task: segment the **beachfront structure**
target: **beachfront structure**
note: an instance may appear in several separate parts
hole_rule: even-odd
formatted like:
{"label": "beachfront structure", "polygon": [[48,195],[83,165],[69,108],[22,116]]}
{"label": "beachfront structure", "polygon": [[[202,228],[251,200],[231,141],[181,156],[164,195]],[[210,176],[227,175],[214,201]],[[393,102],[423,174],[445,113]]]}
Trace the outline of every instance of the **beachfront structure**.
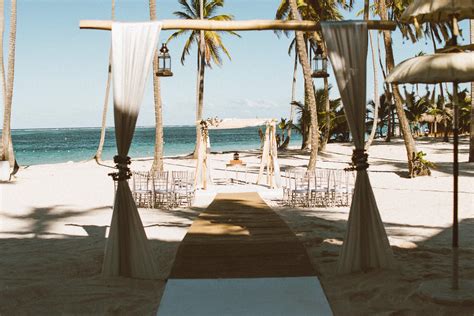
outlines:
{"label": "beachfront structure", "polygon": [[210,146],[209,129],[235,129],[249,127],[266,126],[263,142],[263,149],[257,181],[257,184],[262,184],[264,177],[266,180],[266,184],[272,189],[281,187],[281,180],[280,169],[278,160],[276,136],[276,119],[221,119],[214,118],[201,121],[200,135],[201,141],[198,150],[195,185],[206,190],[208,182],[212,183],[211,168],[208,156]]}
{"label": "beachfront structure", "polygon": [[[356,187],[351,208],[346,236],[338,267],[339,272],[346,273],[374,268],[394,268],[393,257],[367,174],[368,162],[364,148],[366,81],[366,68],[368,29],[394,29],[394,23],[378,21],[325,23],[321,24],[309,21],[249,21],[169,20],[161,22],[141,23],[120,23],[108,21],[81,21],[81,28],[112,30],[112,42],[116,47],[113,59],[116,64],[114,76],[119,77],[114,82],[114,102],[117,139],[117,147],[123,141],[125,145],[116,157],[118,171],[119,190],[117,190],[113,216],[103,269],[105,275],[125,276],[151,279],[155,277],[155,267],[146,245],[146,236],[126,180],[129,172],[127,165],[130,158],[126,157],[131,142],[141,100],[144,82],[140,81],[139,85],[122,86],[140,70],[144,74],[144,69],[133,69],[124,65],[133,61],[142,66],[151,59],[150,43],[144,44],[147,38],[156,46],[159,29],[233,30],[298,30],[313,31],[322,28],[341,93],[349,125],[356,144],[352,159],[354,167],[357,171]],[[261,174],[265,163],[269,172],[277,175],[278,162],[273,155],[276,149],[274,122],[267,131],[267,147],[262,158]],[[123,134],[119,125],[128,122],[126,130]],[[199,163],[206,170],[208,165],[204,159]],[[125,217],[119,222],[115,219],[119,216]],[[129,100],[129,94],[135,98]],[[204,180],[208,176],[204,172]],[[203,148],[200,153],[205,155]],[[127,52],[123,47],[129,47]],[[207,141],[207,134],[203,140]],[[129,101],[140,101],[133,103]]]}
{"label": "beachfront structure", "polygon": [[405,61],[400,64],[391,72],[386,81],[392,83],[424,83],[429,84],[451,82],[453,86],[453,139],[453,224],[452,237],[453,259],[453,272],[451,285],[439,280],[427,282],[421,287],[422,293],[442,301],[451,302],[462,302],[472,299],[472,295],[464,295],[458,290],[463,289],[468,293],[474,291],[474,281],[459,283],[458,268],[459,228],[458,219],[459,163],[458,159],[459,151],[459,116],[458,87],[459,83],[474,81],[474,52],[464,52],[473,48],[471,45],[458,47],[458,36],[460,35],[458,21],[464,19],[474,19],[474,0],[415,0],[402,15],[402,22],[415,24],[416,29],[420,28],[419,23],[452,23],[452,38],[443,50],[438,50],[435,54],[416,57]]}

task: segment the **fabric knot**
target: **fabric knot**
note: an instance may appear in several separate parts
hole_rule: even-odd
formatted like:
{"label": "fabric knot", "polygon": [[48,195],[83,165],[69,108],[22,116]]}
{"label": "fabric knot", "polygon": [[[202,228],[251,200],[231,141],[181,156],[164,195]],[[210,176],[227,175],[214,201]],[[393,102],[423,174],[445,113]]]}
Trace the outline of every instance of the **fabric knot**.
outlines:
{"label": "fabric knot", "polygon": [[131,164],[131,158],[127,156],[120,156],[116,155],[115,157],[114,155],[114,161],[116,165],[115,169],[118,169],[118,172],[110,173],[109,174],[113,179],[115,181],[124,181],[130,179],[132,175],[130,168],[127,166]]}
{"label": "fabric knot", "polygon": [[352,161],[352,169],[355,170],[360,171],[368,169],[369,166],[368,161],[368,155],[364,149],[355,149],[353,150]]}

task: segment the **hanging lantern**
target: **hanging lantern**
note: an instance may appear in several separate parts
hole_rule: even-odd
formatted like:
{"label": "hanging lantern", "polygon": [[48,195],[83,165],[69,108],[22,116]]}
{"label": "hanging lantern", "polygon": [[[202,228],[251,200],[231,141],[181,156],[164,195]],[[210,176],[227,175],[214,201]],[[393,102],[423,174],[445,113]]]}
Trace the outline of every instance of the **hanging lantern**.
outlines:
{"label": "hanging lantern", "polygon": [[169,53],[169,49],[167,48],[166,43],[163,43],[157,58],[158,64],[158,69],[156,75],[162,77],[168,77],[173,76],[173,74],[171,70],[171,58]]}
{"label": "hanging lantern", "polygon": [[325,57],[322,50],[320,46],[318,45],[314,58],[312,60],[312,67],[313,71],[312,76],[314,78],[325,78],[329,77],[329,75],[327,71],[328,67],[328,61],[327,57]]}

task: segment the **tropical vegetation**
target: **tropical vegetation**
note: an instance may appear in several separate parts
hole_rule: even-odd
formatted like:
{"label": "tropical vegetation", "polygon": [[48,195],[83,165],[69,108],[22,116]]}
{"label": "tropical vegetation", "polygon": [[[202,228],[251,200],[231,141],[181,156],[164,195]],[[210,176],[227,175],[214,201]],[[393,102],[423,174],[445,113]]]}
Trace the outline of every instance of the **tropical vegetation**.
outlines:
{"label": "tropical vegetation", "polygon": [[[221,31],[202,31],[178,30],[169,37],[167,41],[168,42],[184,35],[189,35],[184,45],[181,57],[181,63],[184,64],[186,58],[190,53],[192,47],[195,43],[197,47],[197,72],[198,76],[197,83],[196,124],[196,148],[194,152],[196,157],[198,148],[200,141],[200,123],[202,119],[204,99],[204,79],[206,67],[211,69],[213,65],[221,66],[223,62],[222,57],[222,52],[231,60],[230,54],[225,46],[222,39],[222,34],[227,34],[239,37],[241,36],[235,32],[231,31],[219,32]],[[215,21],[228,21],[233,20],[233,16],[229,14],[216,14],[218,9],[224,7],[224,0],[178,0],[182,10],[174,12],[174,15],[182,19],[192,20],[199,19],[205,19]]]}

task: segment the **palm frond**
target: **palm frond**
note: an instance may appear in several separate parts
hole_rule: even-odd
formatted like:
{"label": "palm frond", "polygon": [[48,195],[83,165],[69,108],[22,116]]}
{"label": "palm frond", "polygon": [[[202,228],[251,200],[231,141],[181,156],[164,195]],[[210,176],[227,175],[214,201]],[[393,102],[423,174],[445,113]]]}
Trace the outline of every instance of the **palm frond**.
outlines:
{"label": "palm frond", "polygon": [[178,0],[179,3],[182,7],[187,13],[188,15],[192,17],[197,18],[196,13],[198,12],[194,10],[193,10],[192,6],[189,5],[187,1],[188,0]]}

